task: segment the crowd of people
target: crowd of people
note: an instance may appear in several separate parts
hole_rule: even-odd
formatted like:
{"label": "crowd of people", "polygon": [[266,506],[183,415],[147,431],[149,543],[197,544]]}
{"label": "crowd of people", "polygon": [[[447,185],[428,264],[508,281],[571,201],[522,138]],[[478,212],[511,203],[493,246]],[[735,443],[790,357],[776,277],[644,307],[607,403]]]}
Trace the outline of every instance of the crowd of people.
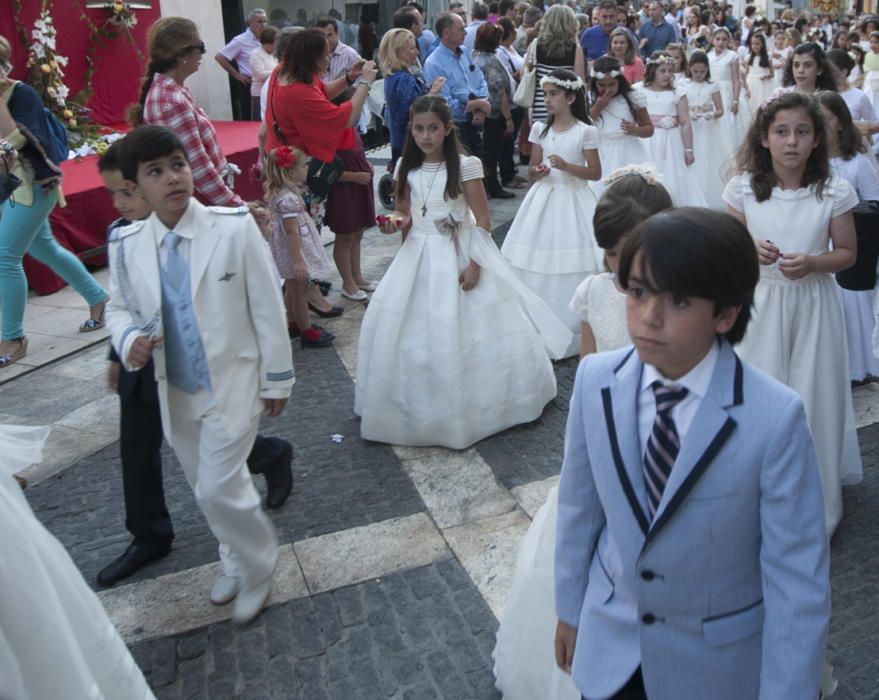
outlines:
{"label": "crowd of people", "polygon": [[[875,323],[876,260],[858,240],[875,231],[879,176],[872,134],[879,132],[879,18],[784,13],[770,20],[749,5],[738,19],[723,5],[603,0],[583,11],[571,1],[543,7],[508,0],[472,6],[470,22],[457,1],[425,27],[424,8],[409,0],[375,47],[350,45],[352,28],[333,15],[288,27],[253,9],[246,30],[214,56],[235,83],[236,114],[261,121],[258,170],[266,196],[256,203],[240,199],[210,120],[185,86],[207,53],[196,23],[165,16],[151,27],[140,100],[130,111],[132,131],[101,156],[98,167],[120,217],[108,231],[111,289],[105,292],[52,237],[47,218],[59,197],[60,170],[49,156],[34,90],[9,79],[11,48],[0,36],[0,194],[1,369],[25,357],[23,253],[45,260],[80,291],[91,311],[82,332],[110,326],[112,386],[120,392],[124,505],[132,542],[97,578],[110,587],[170,551],[174,533],[164,500],[159,451],[163,436],[171,443],[218,545],[222,568],[209,595],[213,604],[233,603],[232,620],[244,625],[260,613],[268,597],[277,560],[277,538],[250,475],[265,474],[268,509],[284,506],[293,486],[290,443],[258,435],[259,418],[282,413],[295,381],[289,343],[295,337],[305,349],[332,346],[334,335],[311,319],[341,316],[348,302],[367,305],[360,328],[354,406],[364,440],[464,449],[484,438],[539,417],[558,391],[552,362],[579,356],[559,483],[536,516],[523,541],[495,649],[497,684],[507,698],[813,698],[832,694],[835,681],[823,657],[830,614],[829,541],[842,519],[842,488],[863,476],[852,403],[851,384],[879,377]],[[361,138],[370,125],[367,99],[381,76],[390,149],[393,211],[375,216],[375,176]],[[377,225],[383,234],[401,234],[402,246],[380,281],[365,277],[360,252],[364,230]],[[494,244],[488,198],[508,199],[528,187],[500,249]],[[104,693],[141,686],[136,670],[109,679]],[[870,282],[840,285],[833,277],[858,264]],[[328,280],[333,262],[341,280],[339,306]],[[335,234],[331,261],[320,235],[325,226]]]}

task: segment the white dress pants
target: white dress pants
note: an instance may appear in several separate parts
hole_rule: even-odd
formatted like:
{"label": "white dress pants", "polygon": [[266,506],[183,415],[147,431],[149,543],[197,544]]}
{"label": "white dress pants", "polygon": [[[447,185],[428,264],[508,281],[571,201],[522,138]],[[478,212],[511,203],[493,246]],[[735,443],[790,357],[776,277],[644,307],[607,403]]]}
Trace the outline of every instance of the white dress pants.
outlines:
{"label": "white dress pants", "polygon": [[200,508],[212,532],[219,542],[219,553],[225,575],[240,577],[247,583],[258,583],[271,576],[276,564],[278,543],[274,527],[261,507],[260,498],[246,465],[246,460],[253,446],[258,428],[259,417],[255,417],[245,433],[231,437],[223,424],[212,393],[201,389],[193,396],[168,385],[168,411],[171,423],[170,439]]}

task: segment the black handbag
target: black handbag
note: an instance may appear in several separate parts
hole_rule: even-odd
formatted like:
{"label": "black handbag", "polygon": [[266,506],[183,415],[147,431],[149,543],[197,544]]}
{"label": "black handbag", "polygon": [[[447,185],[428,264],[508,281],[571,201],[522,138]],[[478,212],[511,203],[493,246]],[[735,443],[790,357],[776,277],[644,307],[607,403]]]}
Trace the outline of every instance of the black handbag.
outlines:
{"label": "black handbag", "polygon": [[[313,194],[319,197],[326,197],[335,183],[339,178],[344,170],[344,163],[337,154],[331,162],[324,161],[312,156],[309,162],[306,185]],[[276,117],[276,112],[273,99],[276,82],[271,85],[271,101],[274,133],[278,141],[285,145],[288,145]]]}
{"label": "black handbag", "polygon": [[837,282],[842,288],[853,291],[864,291],[871,290],[875,287],[877,279],[877,262],[879,262],[879,202],[873,201],[862,201],[853,210],[853,214],[857,238],[857,256],[855,264],[851,268],[835,273]]}

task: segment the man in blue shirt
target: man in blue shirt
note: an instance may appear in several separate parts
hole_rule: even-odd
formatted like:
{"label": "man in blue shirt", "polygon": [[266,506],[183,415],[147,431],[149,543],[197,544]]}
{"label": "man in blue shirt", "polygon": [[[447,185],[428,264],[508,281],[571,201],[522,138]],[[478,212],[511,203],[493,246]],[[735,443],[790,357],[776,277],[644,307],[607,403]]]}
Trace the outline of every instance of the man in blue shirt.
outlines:
{"label": "man in blue shirt", "polygon": [[594,11],[598,15],[598,24],[591,27],[581,34],[580,41],[586,60],[593,61],[607,53],[610,35],[617,26],[618,10],[615,0],[602,0]]}
{"label": "man in blue shirt", "polygon": [[426,84],[430,86],[437,77],[444,76],[445,80],[440,93],[448,102],[462,143],[471,154],[482,157],[482,139],[479,129],[491,110],[488,99],[488,90],[482,71],[473,61],[469,50],[462,48],[465,36],[464,22],[459,15],[449,12],[443,12],[437,18],[435,26],[441,44],[429,55],[423,66],[423,77]]}
{"label": "man in blue shirt", "polygon": [[464,43],[464,47],[470,52],[472,52],[475,41],[476,32],[480,25],[484,24],[487,20],[489,14],[487,5],[481,2],[475,2],[471,9],[472,22],[466,28],[466,34]]}
{"label": "man in blue shirt", "polygon": [[652,0],[648,7],[649,22],[644,23],[639,33],[641,52],[643,56],[649,58],[653,52],[664,50],[668,44],[676,42],[676,35],[673,27],[664,19],[665,11],[662,3],[657,0]]}

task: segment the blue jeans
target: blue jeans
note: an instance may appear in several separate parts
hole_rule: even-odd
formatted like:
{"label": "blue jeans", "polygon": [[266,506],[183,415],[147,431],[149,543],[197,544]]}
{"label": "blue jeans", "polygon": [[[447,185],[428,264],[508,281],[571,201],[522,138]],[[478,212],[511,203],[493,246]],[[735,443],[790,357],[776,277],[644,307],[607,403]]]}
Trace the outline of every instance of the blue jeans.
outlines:
{"label": "blue jeans", "polygon": [[2,330],[0,336],[4,341],[18,338],[24,335],[22,320],[27,300],[28,286],[22,263],[23,254],[28,253],[35,259],[49,267],[75,289],[85,300],[88,306],[94,306],[108,297],[107,292],[96,281],[77,257],[58,243],[54,237],[49,226],[48,217],[57,201],[57,190],[53,188],[47,192],[39,185],[33,185],[33,206],[25,206],[14,203],[14,197],[7,200],[0,208],[0,312],[2,316]]}

